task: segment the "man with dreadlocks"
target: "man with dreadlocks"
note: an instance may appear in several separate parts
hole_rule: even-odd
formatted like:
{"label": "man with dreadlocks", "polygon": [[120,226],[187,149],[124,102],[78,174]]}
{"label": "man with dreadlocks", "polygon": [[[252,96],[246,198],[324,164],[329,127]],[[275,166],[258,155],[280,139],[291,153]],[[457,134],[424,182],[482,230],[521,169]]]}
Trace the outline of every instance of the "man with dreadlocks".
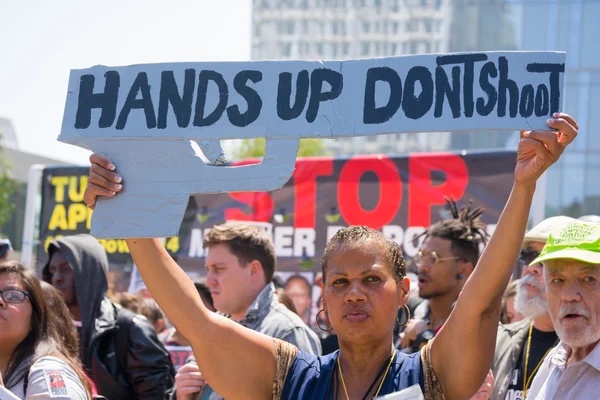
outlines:
{"label": "man with dreadlocks", "polygon": [[424,237],[424,241],[415,259],[418,267],[418,277],[419,297],[426,299],[416,308],[414,318],[407,324],[399,347],[416,351],[436,334],[446,321],[464,285],[477,263],[480,253],[480,245],[487,241],[486,225],[479,219],[485,210],[481,207],[473,208],[471,202],[459,209],[455,200],[446,198],[447,207],[451,214],[451,218],[443,220],[429,227],[420,237]]}

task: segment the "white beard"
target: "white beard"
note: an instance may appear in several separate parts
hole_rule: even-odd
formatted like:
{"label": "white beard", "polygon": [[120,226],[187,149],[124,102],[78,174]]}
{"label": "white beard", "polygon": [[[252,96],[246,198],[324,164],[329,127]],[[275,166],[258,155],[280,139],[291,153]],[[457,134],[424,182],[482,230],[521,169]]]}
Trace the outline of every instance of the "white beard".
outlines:
{"label": "white beard", "polygon": [[589,322],[590,312],[581,304],[562,305],[559,314],[559,321],[555,326],[556,332],[559,338],[567,345],[572,348],[584,347],[597,342],[600,340],[600,330],[589,324],[582,327],[574,334],[572,328],[569,332],[561,326],[560,320],[562,317],[570,313],[579,314],[587,317]]}
{"label": "white beard", "polygon": [[[531,275],[527,275],[519,280],[516,297],[515,298],[515,310],[525,317],[532,318],[536,318],[544,315],[548,313],[548,301],[542,298],[545,293],[545,287]],[[538,294],[530,300],[522,286],[526,284],[532,285],[538,290]]]}

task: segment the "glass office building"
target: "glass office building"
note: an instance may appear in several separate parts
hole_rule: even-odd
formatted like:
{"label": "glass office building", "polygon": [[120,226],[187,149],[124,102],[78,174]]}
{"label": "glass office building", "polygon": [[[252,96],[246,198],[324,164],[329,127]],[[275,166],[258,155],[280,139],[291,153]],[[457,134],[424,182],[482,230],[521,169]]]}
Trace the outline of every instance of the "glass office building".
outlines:
{"label": "glass office building", "polygon": [[[546,216],[562,214],[578,217],[587,214],[600,214],[600,153],[600,122],[593,119],[594,111],[600,113],[600,45],[595,42],[600,36],[600,0],[337,0],[255,0],[253,6],[253,28],[252,49],[253,59],[341,59],[444,52],[508,50],[558,50],[567,52],[564,105],[563,109],[578,119],[580,136],[547,175]],[[514,148],[518,140],[518,132],[446,132],[387,135],[327,141],[334,155],[381,152],[390,153],[475,149]]]}
{"label": "glass office building", "polygon": [[[453,21],[450,36],[449,51],[496,50],[558,50],[567,52],[563,110],[574,116],[579,123],[579,137],[573,145],[563,156],[557,165],[547,173],[546,216],[564,214],[576,217],[587,214],[600,214],[600,174],[600,122],[593,119],[594,112],[600,112],[600,45],[594,42],[600,37],[600,2],[596,0],[524,0],[518,1],[506,0],[502,1],[455,1],[453,8]],[[509,140],[504,144],[500,132],[487,138],[480,134],[468,133],[453,133],[451,149],[492,147],[515,144]]]}

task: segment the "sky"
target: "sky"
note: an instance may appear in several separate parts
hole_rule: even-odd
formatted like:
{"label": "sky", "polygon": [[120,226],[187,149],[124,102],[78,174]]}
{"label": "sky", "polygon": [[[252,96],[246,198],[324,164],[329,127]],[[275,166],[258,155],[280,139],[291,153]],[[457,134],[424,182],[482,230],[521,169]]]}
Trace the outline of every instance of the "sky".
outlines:
{"label": "sky", "polygon": [[251,45],[251,0],[115,0],[105,0],[98,2],[84,2],[80,0],[6,0],[0,2],[0,116],[11,120],[15,128],[21,150],[46,156],[74,164],[86,164],[90,153],[83,149],[58,142],[67,90],[69,71],[99,65],[118,66],[145,63],[191,61],[250,61]]}

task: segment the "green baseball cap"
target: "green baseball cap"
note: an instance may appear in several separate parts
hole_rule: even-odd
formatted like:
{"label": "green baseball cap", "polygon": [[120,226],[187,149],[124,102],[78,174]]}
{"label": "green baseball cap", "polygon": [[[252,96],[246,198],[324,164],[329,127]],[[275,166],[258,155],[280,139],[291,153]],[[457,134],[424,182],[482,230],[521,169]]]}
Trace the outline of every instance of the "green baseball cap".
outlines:
{"label": "green baseball cap", "polygon": [[600,224],[588,223],[581,221],[576,221],[557,231],[550,234],[547,242],[538,258],[533,261],[531,265],[549,260],[558,259],[572,259],[591,264],[600,264]]}

